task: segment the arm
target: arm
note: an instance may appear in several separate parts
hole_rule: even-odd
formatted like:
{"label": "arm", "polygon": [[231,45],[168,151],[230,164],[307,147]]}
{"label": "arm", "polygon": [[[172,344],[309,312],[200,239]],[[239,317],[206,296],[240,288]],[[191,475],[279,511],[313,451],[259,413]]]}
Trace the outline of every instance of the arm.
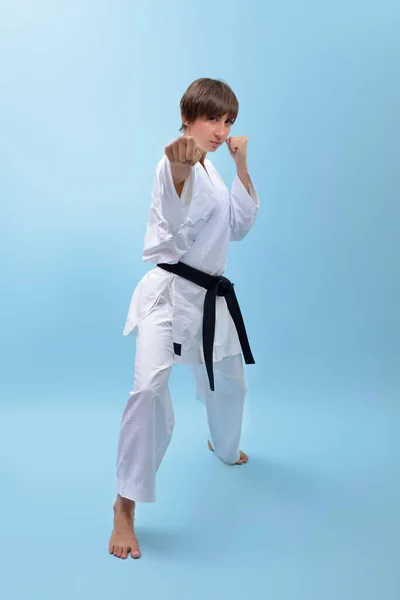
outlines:
{"label": "arm", "polygon": [[175,189],[178,196],[181,197],[182,192],[184,187],[185,181],[190,177],[192,168],[191,166],[174,163],[171,166],[171,173]]}
{"label": "arm", "polygon": [[143,258],[145,262],[157,263],[162,254],[164,262],[175,263],[182,259],[193,244],[215,210],[214,206],[202,189],[201,182],[197,181],[195,168],[189,166],[189,175],[184,182],[179,196],[173,177],[172,165],[165,156],[158,165],[154,182],[153,196],[145,238],[145,244]]}
{"label": "arm", "polygon": [[190,176],[192,168],[201,158],[201,157],[204,152],[197,144],[195,139],[190,136],[182,136],[165,147],[165,153],[170,163],[170,169],[176,193],[180,198],[186,181]]}
{"label": "arm", "polygon": [[252,181],[248,173],[247,164],[247,137],[232,137],[227,139],[227,145],[230,153],[236,165],[236,169],[237,173],[233,182],[230,198],[230,209],[231,241],[241,241],[250,230],[257,216],[260,205],[258,194]]}
{"label": "arm", "polygon": [[245,175],[238,167],[237,174],[234,179],[230,196],[230,209],[231,241],[240,241],[245,237],[252,227],[256,219],[260,205],[258,194],[251,178],[247,172],[247,167]]}
{"label": "arm", "polygon": [[247,160],[245,159],[238,163],[237,165],[237,175],[248,193],[250,193],[249,186],[249,177],[247,167]]}

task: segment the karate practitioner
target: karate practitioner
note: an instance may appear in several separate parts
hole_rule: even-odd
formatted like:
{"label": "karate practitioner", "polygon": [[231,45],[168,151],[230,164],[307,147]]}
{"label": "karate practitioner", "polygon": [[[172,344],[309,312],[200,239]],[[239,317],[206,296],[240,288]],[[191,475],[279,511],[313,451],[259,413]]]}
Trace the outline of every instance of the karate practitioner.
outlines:
{"label": "karate practitioner", "polygon": [[[171,367],[176,363],[188,364],[194,376],[198,398],[205,405],[209,430],[208,448],[228,465],[247,463],[249,457],[239,449],[246,389],[243,362],[254,363],[233,285],[223,277],[230,240],[239,241],[249,232],[256,218],[259,207],[259,198],[247,168],[247,137],[230,137],[231,128],[238,114],[238,101],[230,87],[223,81],[203,78],[193,82],[182,97],[180,105],[183,135],[165,147],[165,154],[157,165],[144,247],[143,260],[155,266],[141,280],[133,293],[123,335],[136,334],[136,355],[133,387],[122,417],[117,458],[117,496],[114,506],[114,527],[109,544],[109,552],[118,558],[139,558],[141,554],[134,530],[135,502],[153,502],[155,498],[156,473],[168,447],[174,426],[174,416],[168,384]],[[235,162],[237,171],[230,191],[207,156],[224,144]]]}

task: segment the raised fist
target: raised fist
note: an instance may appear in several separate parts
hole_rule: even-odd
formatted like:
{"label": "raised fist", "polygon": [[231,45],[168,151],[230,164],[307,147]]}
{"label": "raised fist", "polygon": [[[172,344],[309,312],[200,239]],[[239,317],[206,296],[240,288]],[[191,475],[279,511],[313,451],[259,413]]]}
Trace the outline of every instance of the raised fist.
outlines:
{"label": "raised fist", "polygon": [[232,136],[226,139],[226,143],[230,154],[234,160],[237,165],[241,161],[246,161],[247,155],[247,150],[248,138],[245,136]]}
{"label": "raised fist", "polygon": [[181,136],[165,147],[165,153],[171,164],[185,164],[193,166],[199,161],[204,152],[197,144],[195,139],[190,136]]}

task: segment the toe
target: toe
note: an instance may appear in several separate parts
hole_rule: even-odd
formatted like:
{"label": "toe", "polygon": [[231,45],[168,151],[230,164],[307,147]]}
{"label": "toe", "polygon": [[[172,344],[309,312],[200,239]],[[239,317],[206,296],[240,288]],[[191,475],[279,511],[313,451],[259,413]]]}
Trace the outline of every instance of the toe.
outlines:
{"label": "toe", "polygon": [[127,557],[128,552],[127,548],[123,548],[121,553],[121,557],[122,559],[126,559]]}
{"label": "toe", "polygon": [[140,558],[141,554],[138,543],[137,539],[135,538],[130,548],[131,552],[130,551],[132,558],[136,559],[139,558]]}
{"label": "toe", "polygon": [[247,454],[243,453],[245,452],[240,451],[240,457],[244,463],[247,463],[248,462],[248,458]]}

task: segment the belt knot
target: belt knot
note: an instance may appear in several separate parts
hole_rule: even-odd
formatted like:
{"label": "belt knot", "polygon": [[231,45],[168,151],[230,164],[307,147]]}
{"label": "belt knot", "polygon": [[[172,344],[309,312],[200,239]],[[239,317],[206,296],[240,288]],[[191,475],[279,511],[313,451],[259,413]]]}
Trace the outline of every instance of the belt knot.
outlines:
{"label": "belt knot", "polygon": [[228,293],[233,291],[234,284],[227,278],[222,276],[220,276],[217,281],[217,295],[223,297],[225,297]]}

